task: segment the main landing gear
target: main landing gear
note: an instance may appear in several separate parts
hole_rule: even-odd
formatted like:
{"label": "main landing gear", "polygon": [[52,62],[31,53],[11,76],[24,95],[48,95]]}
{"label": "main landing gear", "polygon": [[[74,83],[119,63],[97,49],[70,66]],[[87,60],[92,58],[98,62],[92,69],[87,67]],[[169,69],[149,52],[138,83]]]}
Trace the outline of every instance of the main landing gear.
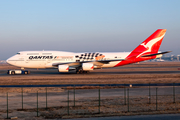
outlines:
{"label": "main landing gear", "polygon": [[89,73],[89,71],[84,71],[81,69],[77,69],[76,72],[78,74],[82,74]]}

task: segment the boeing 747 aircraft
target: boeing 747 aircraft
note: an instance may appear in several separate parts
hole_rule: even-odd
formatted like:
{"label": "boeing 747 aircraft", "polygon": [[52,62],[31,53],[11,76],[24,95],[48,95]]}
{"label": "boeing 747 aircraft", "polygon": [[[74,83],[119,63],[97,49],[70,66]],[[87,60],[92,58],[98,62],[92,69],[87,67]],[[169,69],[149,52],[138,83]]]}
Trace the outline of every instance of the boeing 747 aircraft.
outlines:
{"label": "boeing 747 aircraft", "polygon": [[120,66],[134,63],[147,60],[154,59],[158,57],[163,56],[161,55],[167,53],[170,51],[162,52],[158,52],[159,49],[162,41],[166,32],[166,29],[159,29],[156,31],[137,47],[132,51],[130,52],[93,52],[75,53],[71,52],[55,51],[23,51],[19,52],[15,55],[7,59],[7,64],[8,63],[15,66],[21,67],[21,69],[28,68],[57,68],[59,72],[68,72],[74,70],[78,73],[86,73],[95,69],[112,67],[116,67]]}

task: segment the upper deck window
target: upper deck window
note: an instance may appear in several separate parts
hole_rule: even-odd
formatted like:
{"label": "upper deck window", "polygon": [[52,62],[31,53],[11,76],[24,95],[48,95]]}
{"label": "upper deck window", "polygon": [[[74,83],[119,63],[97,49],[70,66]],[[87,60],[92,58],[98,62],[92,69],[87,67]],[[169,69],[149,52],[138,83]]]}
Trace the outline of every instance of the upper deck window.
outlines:
{"label": "upper deck window", "polygon": [[27,53],[27,55],[39,55],[39,53]]}
{"label": "upper deck window", "polygon": [[42,55],[52,55],[52,53],[42,53]]}

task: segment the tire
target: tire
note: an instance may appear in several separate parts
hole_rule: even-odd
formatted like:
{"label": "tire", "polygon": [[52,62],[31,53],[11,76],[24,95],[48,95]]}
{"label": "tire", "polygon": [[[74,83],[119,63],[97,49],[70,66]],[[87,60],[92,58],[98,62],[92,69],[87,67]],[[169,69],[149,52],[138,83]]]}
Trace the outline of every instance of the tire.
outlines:
{"label": "tire", "polygon": [[11,74],[14,75],[15,75],[15,71],[12,71]]}
{"label": "tire", "polygon": [[82,69],[81,71],[81,69],[77,69],[76,72],[77,74],[81,74]]}
{"label": "tire", "polygon": [[23,73],[27,75],[29,73],[26,71]]}
{"label": "tire", "polygon": [[81,74],[84,72],[81,70],[80,73]]}

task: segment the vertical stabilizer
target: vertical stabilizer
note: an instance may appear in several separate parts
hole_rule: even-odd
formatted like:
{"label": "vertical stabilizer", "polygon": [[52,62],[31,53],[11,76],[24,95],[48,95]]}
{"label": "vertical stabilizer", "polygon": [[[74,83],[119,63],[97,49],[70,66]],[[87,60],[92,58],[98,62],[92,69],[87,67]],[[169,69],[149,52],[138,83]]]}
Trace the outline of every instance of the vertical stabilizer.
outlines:
{"label": "vertical stabilizer", "polygon": [[151,54],[155,54],[159,52],[158,51],[160,47],[162,41],[165,35],[166,31],[166,29],[159,29],[157,30],[150,36],[137,47],[126,57],[126,60],[122,61],[115,66],[115,67],[117,66],[133,63],[146,60],[151,59],[157,58],[155,57],[157,56],[141,57],[142,56]]}

